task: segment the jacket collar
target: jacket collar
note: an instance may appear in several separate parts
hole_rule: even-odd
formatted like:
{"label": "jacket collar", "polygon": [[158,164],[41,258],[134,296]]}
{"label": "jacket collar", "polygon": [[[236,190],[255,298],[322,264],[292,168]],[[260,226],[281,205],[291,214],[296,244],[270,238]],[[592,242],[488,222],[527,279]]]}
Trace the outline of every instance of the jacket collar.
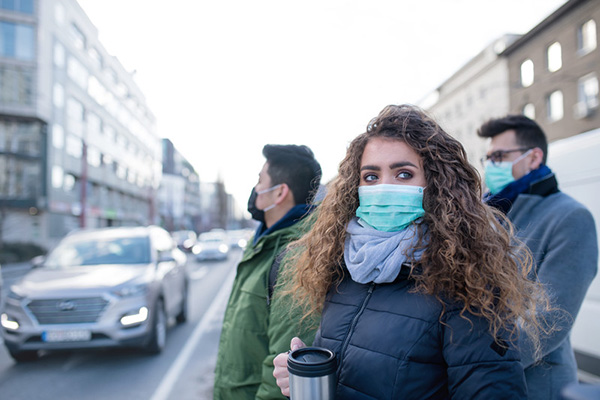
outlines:
{"label": "jacket collar", "polygon": [[559,192],[557,181],[553,172],[545,165],[542,166],[510,184],[500,192],[494,195],[487,193],[484,197],[484,202],[493,207],[497,208],[505,214],[511,209],[512,205],[520,194],[530,194],[545,197],[551,194]]}
{"label": "jacket collar", "polygon": [[279,220],[269,228],[266,228],[265,224],[261,223],[258,227],[255,233],[254,240],[255,245],[261,238],[281,229],[286,228],[293,225],[302,219],[310,213],[314,209],[313,205],[304,204],[300,204],[293,207]]}
{"label": "jacket collar", "polygon": [[528,194],[537,195],[544,197],[559,192],[557,180],[553,172],[548,175],[537,181],[531,183],[528,188],[524,193]]}

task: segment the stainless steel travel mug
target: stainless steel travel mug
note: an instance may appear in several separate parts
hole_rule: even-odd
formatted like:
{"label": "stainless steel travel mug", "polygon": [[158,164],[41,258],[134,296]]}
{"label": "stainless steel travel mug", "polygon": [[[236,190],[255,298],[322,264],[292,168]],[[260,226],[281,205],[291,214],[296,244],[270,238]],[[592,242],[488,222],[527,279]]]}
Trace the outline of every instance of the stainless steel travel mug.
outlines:
{"label": "stainless steel travel mug", "polygon": [[288,363],[290,391],[290,400],[333,400],[336,386],[336,369],[337,365],[334,353],[328,349],[316,347],[307,347],[294,350],[288,356]]}

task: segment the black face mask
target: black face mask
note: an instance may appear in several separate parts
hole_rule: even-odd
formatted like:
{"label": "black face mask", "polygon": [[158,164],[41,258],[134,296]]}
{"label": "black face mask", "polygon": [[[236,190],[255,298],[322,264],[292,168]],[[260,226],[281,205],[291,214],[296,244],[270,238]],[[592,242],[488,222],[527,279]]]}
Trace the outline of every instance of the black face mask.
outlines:
{"label": "black face mask", "polygon": [[255,189],[254,187],[249,198],[247,210],[251,215],[253,219],[262,223],[265,223],[265,214],[263,210],[259,210],[256,206],[256,201],[258,194]]}

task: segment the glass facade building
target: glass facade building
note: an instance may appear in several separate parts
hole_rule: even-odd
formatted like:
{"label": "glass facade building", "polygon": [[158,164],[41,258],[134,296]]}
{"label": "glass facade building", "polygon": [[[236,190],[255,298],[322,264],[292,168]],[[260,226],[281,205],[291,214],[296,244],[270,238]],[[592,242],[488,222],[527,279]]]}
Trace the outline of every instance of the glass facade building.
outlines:
{"label": "glass facade building", "polygon": [[98,42],[98,31],[75,0],[0,0],[0,213],[2,238],[3,242],[32,242],[47,248],[74,228],[146,224],[158,222],[157,206],[154,200],[162,174],[162,143],[156,132],[155,119],[131,74]]}

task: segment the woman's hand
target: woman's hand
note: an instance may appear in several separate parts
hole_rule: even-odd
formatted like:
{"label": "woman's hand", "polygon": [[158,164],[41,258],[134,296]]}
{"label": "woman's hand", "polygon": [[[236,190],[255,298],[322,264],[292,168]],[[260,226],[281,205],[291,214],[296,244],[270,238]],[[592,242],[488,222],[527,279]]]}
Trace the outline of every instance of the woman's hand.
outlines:
{"label": "woman's hand", "polygon": [[[276,356],[273,362],[274,368],[273,375],[275,378],[277,384],[281,390],[282,394],[287,397],[291,396],[290,395],[289,384],[289,374],[287,366],[288,353],[281,353]],[[291,341],[290,347],[292,352],[296,349],[306,347],[306,346],[298,337],[294,337]]]}

